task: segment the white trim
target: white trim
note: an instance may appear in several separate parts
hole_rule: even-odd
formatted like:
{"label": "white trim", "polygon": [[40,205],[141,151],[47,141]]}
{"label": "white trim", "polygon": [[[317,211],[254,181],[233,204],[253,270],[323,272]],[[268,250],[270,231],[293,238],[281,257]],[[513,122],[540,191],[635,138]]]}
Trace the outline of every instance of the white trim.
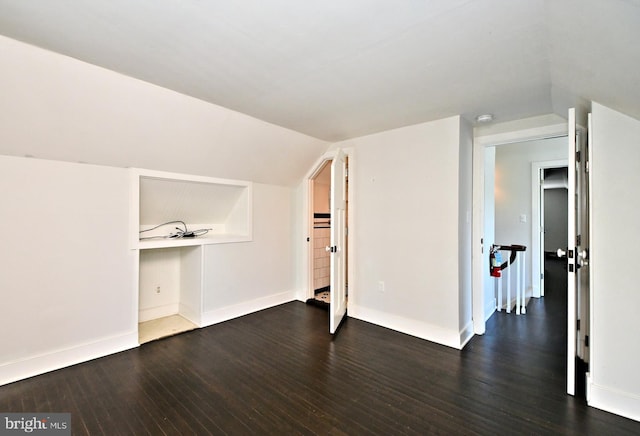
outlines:
{"label": "white trim", "polygon": [[139,323],[159,318],[173,315],[179,313],[180,309],[180,305],[177,303],[170,303],[165,305],[144,309],[140,309],[138,317]]}
{"label": "white trim", "polygon": [[[470,323],[460,332],[453,330],[447,329],[420,321],[399,316],[361,306],[356,306],[350,303],[348,313],[349,317],[357,319],[396,331],[460,350],[463,346],[473,336],[472,323]],[[461,338],[465,338],[464,342]]]}
{"label": "white trim", "polygon": [[480,136],[474,136],[473,151],[473,211],[472,234],[472,275],[473,285],[472,294],[474,333],[479,334],[484,334],[486,327],[484,308],[484,276],[487,272],[487,268],[483,263],[483,247],[481,241],[484,236],[483,228],[484,224],[484,151],[485,147],[564,136],[568,133],[567,123],[544,126],[497,134]]}
{"label": "white trim", "polygon": [[6,363],[0,366],[0,385],[6,384],[73,365],[133,348],[138,347],[138,336],[137,329],[131,332],[58,350]]}
{"label": "white trim", "polygon": [[537,161],[531,163],[531,182],[532,204],[532,221],[535,216],[535,222],[532,222],[531,231],[531,265],[532,298],[540,298],[543,294],[543,279],[540,280],[542,269],[544,253],[541,251],[543,240],[540,236],[542,232],[540,224],[543,218],[541,214],[543,211],[540,200],[541,184],[539,175],[541,170],[547,168],[568,167],[568,159],[561,159],[563,160]]}
{"label": "white trim", "polygon": [[287,291],[228,306],[204,312],[201,318],[201,326],[205,327],[259,311],[282,304],[287,303],[296,299],[295,291]]}
{"label": "white trim", "polygon": [[[594,246],[593,221],[593,184],[592,186],[594,165],[593,158],[593,143],[592,112],[587,114],[587,153],[587,161],[589,165],[588,184],[588,221],[589,225],[588,236],[589,250],[593,253]],[[591,337],[591,345],[588,349],[588,364],[591,366],[594,358],[594,351],[593,342],[595,329],[594,328],[594,282],[594,264],[591,262],[589,266],[589,292],[588,296],[589,302],[589,316],[588,314],[589,323],[587,332]],[[587,375],[587,401],[589,401],[589,385],[591,378],[589,372]]]}
{"label": "white trim", "polygon": [[459,335],[459,349],[461,349],[472,339],[474,335],[473,326],[473,322],[471,319],[460,332]]}
{"label": "white trim", "polygon": [[486,325],[484,306],[484,278],[485,274],[484,257],[484,193],[485,177],[484,173],[485,145],[478,138],[474,138],[473,150],[472,209],[472,316],[475,334],[484,334],[486,329]]}
{"label": "white trim", "polygon": [[640,421],[640,396],[603,386],[593,383],[591,377],[587,376],[587,404],[592,407],[596,408],[625,417],[633,420]]}
{"label": "white trim", "polygon": [[521,130],[490,135],[478,136],[474,138],[474,145],[483,146],[496,146],[522,142],[566,136],[568,131],[566,122],[561,124],[557,124]]}
{"label": "white trim", "polygon": [[199,327],[202,327],[201,322],[201,316],[199,312],[188,306],[182,303],[178,303],[178,310],[177,314]]}
{"label": "white trim", "polygon": [[494,297],[490,302],[489,304],[485,305],[484,311],[485,315],[485,323],[493,314],[496,310],[497,304],[497,298]]}

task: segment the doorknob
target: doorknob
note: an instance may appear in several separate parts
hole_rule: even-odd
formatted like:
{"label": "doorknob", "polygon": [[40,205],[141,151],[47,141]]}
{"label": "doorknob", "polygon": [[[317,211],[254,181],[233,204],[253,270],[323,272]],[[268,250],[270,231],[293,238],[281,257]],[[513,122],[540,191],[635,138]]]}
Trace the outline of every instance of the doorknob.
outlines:
{"label": "doorknob", "polygon": [[568,249],[566,251],[560,248],[556,250],[556,253],[558,258],[568,257],[569,259],[573,259],[574,257],[574,250]]}
{"label": "doorknob", "polygon": [[581,266],[588,266],[589,262],[589,253],[588,249],[584,249],[577,253],[578,261],[578,265]]}

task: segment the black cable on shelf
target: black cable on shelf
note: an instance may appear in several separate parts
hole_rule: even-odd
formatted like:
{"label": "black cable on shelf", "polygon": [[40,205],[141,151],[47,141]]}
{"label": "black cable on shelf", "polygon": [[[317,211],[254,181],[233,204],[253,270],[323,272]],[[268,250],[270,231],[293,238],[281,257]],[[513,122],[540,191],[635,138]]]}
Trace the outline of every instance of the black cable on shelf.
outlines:
{"label": "black cable on shelf", "polygon": [[146,237],[140,237],[139,240],[160,239],[168,239],[191,238],[201,236],[208,233],[211,229],[206,229],[188,230],[187,226],[185,222],[180,220],[175,220],[163,223],[149,229],[139,231],[140,234],[152,231],[164,226],[178,223],[183,225],[184,229],[175,226],[176,231],[175,233],[171,233],[168,235],[161,235]]}

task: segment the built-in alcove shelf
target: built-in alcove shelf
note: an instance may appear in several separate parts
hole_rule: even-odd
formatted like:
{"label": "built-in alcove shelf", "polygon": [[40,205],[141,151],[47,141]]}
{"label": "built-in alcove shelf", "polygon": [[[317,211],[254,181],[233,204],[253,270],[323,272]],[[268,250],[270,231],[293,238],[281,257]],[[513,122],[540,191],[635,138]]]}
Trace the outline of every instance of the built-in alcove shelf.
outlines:
{"label": "built-in alcove shelf", "polygon": [[[250,241],[252,237],[252,182],[162,172],[140,169],[132,169],[132,229],[131,240],[132,248],[142,249]],[[173,224],[140,234],[140,230],[147,230],[159,225],[176,220],[183,221],[189,230],[210,229],[205,235],[189,238],[161,238],[175,231],[175,227],[183,227],[179,224]],[[141,235],[146,238],[158,237],[154,239],[140,240]]]}
{"label": "built-in alcove shelf", "polygon": [[[204,177],[131,168],[131,247],[137,254],[139,339],[140,343],[194,328],[201,327],[204,302],[204,246],[208,244],[236,243],[252,241],[252,182]],[[183,221],[189,231],[212,229],[205,235],[187,238],[166,238],[162,237],[176,232],[176,227],[183,229],[182,224],[170,224],[141,234],[140,230],[146,230],[171,221]],[[157,239],[140,240],[141,235],[145,237],[158,235]],[[157,326],[161,329],[159,333],[154,333]]]}

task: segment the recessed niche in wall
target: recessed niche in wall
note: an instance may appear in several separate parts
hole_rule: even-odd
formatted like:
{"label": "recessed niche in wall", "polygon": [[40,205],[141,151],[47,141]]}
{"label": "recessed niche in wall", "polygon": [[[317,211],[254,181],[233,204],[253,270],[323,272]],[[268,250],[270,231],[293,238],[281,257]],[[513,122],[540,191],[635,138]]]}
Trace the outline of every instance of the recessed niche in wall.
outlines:
{"label": "recessed niche in wall", "polygon": [[[252,183],[248,182],[136,169],[131,169],[131,248],[138,251],[138,267],[139,303],[138,307],[139,339],[141,343],[201,326],[203,306],[203,274],[204,249],[201,245],[252,241]],[[169,236],[185,230],[192,232],[208,228],[208,233],[199,236],[179,238]],[[162,225],[174,221],[179,222]]]}
{"label": "recessed niche in wall", "polygon": [[[134,248],[144,249],[248,241],[252,240],[252,182],[230,180],[135,169],[132,172],[132,196],[133,208],[132,243]],[[206,234],[200,236],[185,238],[168,238],[170,234],[177,233],[176,227],[184,231],[184,225],[180,223],[173,223],[140,234],[140,230],[148,230],[171,221],[183,221],[189,231],[207,230]]]}
{"label": "recessed niche in wall", "polygon": [[140,343],[192,329],[200,326],[202,307],[202,246],[187,246],[185,247],[163,248],[140,250],[139,255],[139,302],[138,306],[139,334]]}

